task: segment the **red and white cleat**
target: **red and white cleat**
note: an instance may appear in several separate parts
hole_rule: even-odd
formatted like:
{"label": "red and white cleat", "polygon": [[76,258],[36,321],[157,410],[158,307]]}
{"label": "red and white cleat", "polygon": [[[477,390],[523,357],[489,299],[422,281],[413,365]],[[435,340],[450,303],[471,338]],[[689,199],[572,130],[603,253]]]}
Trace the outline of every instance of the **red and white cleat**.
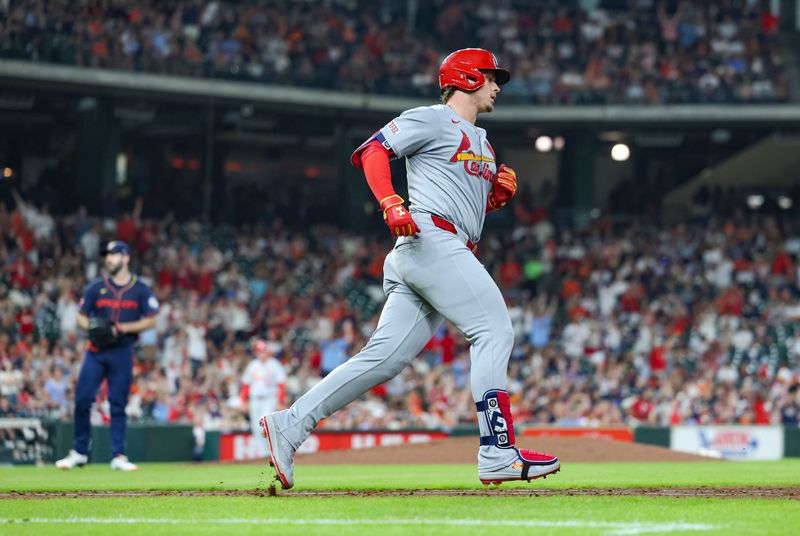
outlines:
{"label": "red and white cleat", "polygon": [[283,489],[289,489],[294,486],[293,469],[293,450],[280,433],[275,422],[277,413],[272,413],[261,418],[259,422],[262,430],[262,436],[267,440],[270,454],[270,465],[274,468],[276,475],[276,479],[280,481]]}
{"label": "red and white cleat", "polygon": [[479,478],[484,485],[493,484],[499,485],[503,482],[510,481],[528,481],[553,474],[560,470],[560,463],[558,458],[551,455],[524,449],[515,449],[518,455],[518,459],[513,461],[509,466],[490,471],[479,470]]}

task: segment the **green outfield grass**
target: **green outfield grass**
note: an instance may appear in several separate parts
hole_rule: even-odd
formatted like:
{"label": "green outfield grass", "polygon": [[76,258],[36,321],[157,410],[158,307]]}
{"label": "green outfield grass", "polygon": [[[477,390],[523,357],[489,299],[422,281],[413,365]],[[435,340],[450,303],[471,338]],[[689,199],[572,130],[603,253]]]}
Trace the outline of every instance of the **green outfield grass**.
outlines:
{"label": "green outfield grass", "polygon": [[[235,496],[193,496],[27,499],[0,500],[0,534],[239,534],[358,534],[483,534],[492,531],[543,535],[722,534],[797,534],[800,526],[800,501],[765,499],[733,499],[584,496],[413,496],[311,496],[301,493],[315,490],[438,489],[486,489],[477,481],[475,465],[327,466],[299,465],[296,471],[297,493],[280,491],[277,497]],[[141,490],[251,490],[267,486],[272,473],[258,465],[224,465],[146,464],[136,473],[113,472],[104,464],[63,473],[53,468],[14,467],[0,469],[0,491]],[[555,489],[587,487],[757,486],[800,485],[800,459],[775,462],[726,462],[567,464],[559,475],[530,483],[503,484],[500,489],[521,488]]]}
{"label": "green outfield grass", "polygon": [[[95,464],[70,471],[60,471],[52,467],[20,466],[0,469],[0,492],[19,491],[110,490],[205,490],[252,489],[268,486],[273,474],[268,466],[248,464],[142,464],[140,471],[131,473],[112,472],[106,464]],[[545,480],[537,480],[531,483],[504,483],[503,487],[532,487],[553,489],[580,487],[658,487],[681,486],[783,486],[800,485],[800,459],[773,462],[727,462],[719,461],[699,462],[631,463],[567,463],[559,473]],[[440,489],[483,489],[477,478],[477,465],[300,465],[295,470],[296,490]]]}

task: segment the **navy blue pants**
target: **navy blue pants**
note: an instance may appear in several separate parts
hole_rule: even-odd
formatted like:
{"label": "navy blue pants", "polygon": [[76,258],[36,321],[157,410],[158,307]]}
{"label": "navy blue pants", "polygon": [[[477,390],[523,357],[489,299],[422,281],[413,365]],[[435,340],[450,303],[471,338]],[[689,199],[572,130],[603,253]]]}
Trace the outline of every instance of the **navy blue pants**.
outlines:
{"label": "navy blue pants", "polygon": [[90,411],[103,379],[108,377],[108,387],[111,418],[110,432],[111,436],[112,457],[123,454],[125,450],[126,417],[125,410],[127,404],[132,375],[133,351],[131,347],[121,347],[101,352],[85,352],[76,387],[74,420],[75,426],[74,450],[82,454],[87,454],[91,435]]}

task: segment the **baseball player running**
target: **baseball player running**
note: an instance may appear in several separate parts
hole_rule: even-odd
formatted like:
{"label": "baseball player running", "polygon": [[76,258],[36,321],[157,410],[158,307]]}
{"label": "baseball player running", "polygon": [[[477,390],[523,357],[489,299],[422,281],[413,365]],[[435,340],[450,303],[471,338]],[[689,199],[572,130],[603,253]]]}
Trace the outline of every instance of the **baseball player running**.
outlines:
{"label": "baseball player running", "polygon": [[285,369],[276,356],[280,350],[280,343],[258,339],[252,343],[252,351],[255,357],[247,366],[242,376],[243,392],[247,394],[249,405],[250,424],[252,433],[251,454],[255,457],[262,457],[267,455],[266,446],[260,439],[261,433],[259,422],[261,416],[273,412],[284,404],[286,375]]}
{"label": "baseball player running", "polygon": [[[475,125],[478,114],[492,112],[500,87],[511,79],[509,71],[499,67],[493,53],[480,49],[462,49],[448,55],[440,66],[439,79],[443,104],[412,109],[401,114],[368,139],[352,156],[352,164],[364,170],[366,179],[383,212],[385,222],[398,241],[384,262],[384,289],[387,299],[376,330],[362,351],[334,370],[288,409],[266,415],[260,422],[276,475],[285,489],[293,487],[293,454],[319,422],[375,386],[397,375],[422,349],[445,318],[464,333],[471,346],[471,389],[476,406],[481,437],[478,458],[478,477],[485,484],[542,477],[558,471],[561,465],[555,456],[516,448],[507,384],[507,364],[515,336],[505,302],[495,282],[474,255],[486,213],[502,208],[513,198],[517,190],[515,171],[504,165],[496,166],[495,155],[484,130]],[[408,209],[392,185],[389,160],[405,157],[410,204]]]}
{"label": "baseball player running", "polygon": [[108,243],[101,251],[109,276],[97,280],[88,285],[80,304],[78,324],[82,329],[87,329],[89,340],[76,384],[74,420],[75,428],[74,446],[65,457],[57,461],[55,465],[60,469],[70,469],[87,464],[91,429],[90,411],[102,381],[107,377],[111,419],[110,431],[112,454],[111,469],[129,471],[139,469],[125,456],[126,408],[132,378],[133,348],[140,332],[154,327],[159,305],[150,288],[129,271],[130,248],[125,242],[116,240]]}

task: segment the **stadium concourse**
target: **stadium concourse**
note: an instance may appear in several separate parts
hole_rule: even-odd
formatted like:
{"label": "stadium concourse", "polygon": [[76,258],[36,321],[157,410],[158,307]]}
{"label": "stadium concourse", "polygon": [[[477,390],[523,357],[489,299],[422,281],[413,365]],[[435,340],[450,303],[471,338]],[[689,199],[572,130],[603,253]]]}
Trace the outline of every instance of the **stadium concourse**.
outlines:
{"label": "stadium concourse", "polygon": [[[800,224],[796,218],[719,211],[671,226],[599,218],[583,230],[555,227],[546,209],[529,209],[522,199],[516,209],[514,235],[486,234],[480,244],[480,258],[504,290],[516,333],[509,386],[518,423],[569,425],[618,425],[698,423],[780,424],[797,426],[800,409]],[[382,301],[380,286],[382,259],[391,246],[389,237],[369,238],[328,226],[292,230],[277,220],[237,228],[146,217],[141,207],[116,219],[99,219],[81,210],[60,217],[18,196],[15,205],[0,208],[0,416],[71,418],[75,380],[86,339],[76,324],[77,300],[87,282],[98,273],[98,244],[113,236],[134,245],[133,269],[153,287],[162,305],[155,330],[141,335],[132,396],[127,411],[131,418],[162,422],[194,422],[210,429],[247,429],[247,410],[240,394],[241,374],[251,358],[248,342],[253,335],[266,336],[281,346],[280,357],[290,373],[286,394],[289,403],[362,346],[374,326]],[[443,427],[475,422],[468,386],[469,353],[464,339],[445,327],[402,374],[327,420],[324,427],[342,429]],[[101,390],[93,415],[97,423],[108,419],[107,392]]]}
{"label": "stadium concourse", "polygon": [[476,0],[441,0],[430,10],[414,2],[374,2],[366,0],[239,2],[180,0],[171,2],[147,1],[83,2],[26,0],[0,3],[0,57],[116,69],[243,80],[367,93],[430,95],[443,54],[462,46],[463,35],[474,36],[473,45],[494,51],[515,76],[503,90],[506,101],[558,104],[772,102],[788,101],[789,89],[777,40],[778,18],[766,9],[767,2],[642,1],[634,3],[591,0],[570,3],[536,2],[495,2]]}

